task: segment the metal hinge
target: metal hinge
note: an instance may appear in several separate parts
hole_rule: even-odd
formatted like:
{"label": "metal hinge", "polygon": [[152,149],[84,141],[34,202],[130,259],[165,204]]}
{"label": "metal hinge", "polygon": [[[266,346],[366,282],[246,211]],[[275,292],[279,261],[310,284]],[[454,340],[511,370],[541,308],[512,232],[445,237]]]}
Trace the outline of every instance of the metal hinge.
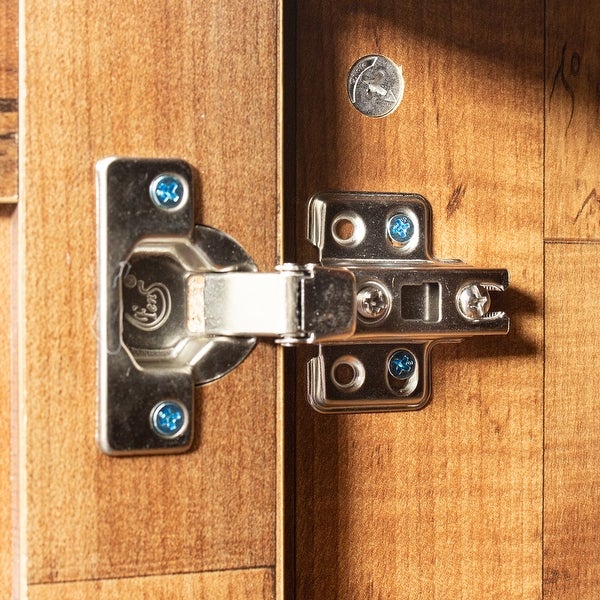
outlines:
{"label": "metal hinge", "polygon": [[475,269],[455,260],[437,260],[431,256],[431,206],[421,195],[331,192],[314,195],[308,206],[308,239],[319,251],[319,264],[283,264],[272,273],[258,273],[254,262],[235,240],[219,230],[194,223],[192,170],[184,161],[110,158],[98,162],[98,235],[99,245],[98,334],[99,444],[109,454],[184,451],[193,439],[193,387],[220,378],[240,364],[254,347],[257,337],[271,337],[283,345],[314,344],[317,350],[307,367],[307,393],[310,404],[321,413],[410,410],[422,408],[430,398],[430,351],[434,344],[479,335],[508,333],[509,320],[503,311],[491,312],[491,293],[505,291],[509,277],[505,269]]}

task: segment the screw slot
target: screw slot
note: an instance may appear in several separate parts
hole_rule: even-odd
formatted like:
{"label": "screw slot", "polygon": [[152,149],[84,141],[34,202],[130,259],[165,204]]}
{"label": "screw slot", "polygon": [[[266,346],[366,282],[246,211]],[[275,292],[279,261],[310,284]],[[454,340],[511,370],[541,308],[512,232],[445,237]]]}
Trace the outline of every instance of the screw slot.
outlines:
{"label": "screw slot", "polygon": [[169,400],[157,403],[152,410],[150,416],[150,421],[152,428],[156,434],[163,438],[168,439],[174,438],[184,433],[188,426],[189,420],[188,412],[185,406],[177,401]]}
{"label": "screw slot", "polygon": [[189,194],[188,183],[180,176],[173,173],[163,173],[154,178],[150,185],[149,192],[151,198],[154,204],[160,209],[168,211],[179,210],[186,204]]}

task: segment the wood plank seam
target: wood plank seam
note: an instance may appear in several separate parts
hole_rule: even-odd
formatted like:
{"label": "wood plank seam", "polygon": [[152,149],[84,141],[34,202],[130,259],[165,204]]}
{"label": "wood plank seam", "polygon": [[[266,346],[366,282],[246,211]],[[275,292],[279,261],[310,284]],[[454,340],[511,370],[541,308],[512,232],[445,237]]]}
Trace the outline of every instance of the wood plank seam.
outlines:
{"label": "wood plank seam", "polygon": [[269,570],[274,570],[276,564],[266,564],[262,565],[256,565],[235,567],[223,569],[204,569],[196,571],[187,571],[183,570],[170,572],[165,574],[154,574],[128,575],[112,577],[91,577],[64,579],[54,582],[39,582],[31,583],[29,587],[59,584],[90,583],[109,581],[137,580],[186,576],[209,574],[222,574],[242,572],[242,573],[249,572]]}

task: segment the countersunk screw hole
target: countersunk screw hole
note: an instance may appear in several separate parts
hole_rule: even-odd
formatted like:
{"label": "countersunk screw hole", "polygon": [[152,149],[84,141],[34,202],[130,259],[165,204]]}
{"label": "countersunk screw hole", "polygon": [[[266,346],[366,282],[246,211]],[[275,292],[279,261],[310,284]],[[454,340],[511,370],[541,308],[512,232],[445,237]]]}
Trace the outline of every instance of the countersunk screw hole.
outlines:
{"label": "countersunk screw hole", "polygon": [[334,376],[336,381],[340,386],[347,387],[351,385],[354,381],[356,377],[356,373],[354,367],[347,363],[341,363],[336,366],[334,373]]}
{"label": "countersunk screw hole", "polygon": [[340,219],[335,225],[335,233],[337,237],[344,241],[347,241],[351,239],[354,233],[354,226],[352,222],[348,219]]}
{"label": "countersunk screw hole", "polygon": [[331,234],[336,243],[342,246],[349,247],[354,247],[361,243],[365,237],[366,229],[364,222],[357,214],[351,211],[343,211],[334,218],[331,224]]}
{"label": "countersunk screw hole", "polygon": [[364,382],[365,376],[365,370],[363,365],[357,358],[350,356],[344,356],[337,359],[332,366],[331,371],[332,380],[336,387],[342,391],[349,392],[355,391],[361,387]]}

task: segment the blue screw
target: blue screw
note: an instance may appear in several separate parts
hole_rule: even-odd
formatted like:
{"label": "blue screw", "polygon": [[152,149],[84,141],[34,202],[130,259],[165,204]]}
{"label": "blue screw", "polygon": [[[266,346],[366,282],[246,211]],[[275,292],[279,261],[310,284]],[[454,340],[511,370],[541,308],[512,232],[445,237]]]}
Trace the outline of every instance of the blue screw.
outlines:
{"label": "blue screw", "polygon": [[151,424],[156,433],[162,437],[171,438],[183,433],[184,428],[187,426],[187,413],[184,407],[180,403],[173,401],[162,401],[155,406],[151,413]]}
{"label": "blue screw", "polygon": [[401,349],[394,352],[390,357],[388,363],[388,371],[395,379],[408,379],[415,372],[416,364],[416,360],[413,354],[406,350]]}
{"label": "blue screw", "polygon": [[396,214],[388,220],[388,233],[393,242],[403,245],[407,243],[411,239],[414,234],[415,228],[412,220],[406,214]]}
{"label": "blue screw", "polygon": [[183,181],[178,175],[172,174],[161,174],[154,179],[150,186],[150,196],[154,203],[159,207],[167,210],[177,208],[182,205],[185,198],[186,191],[186,187]]}

